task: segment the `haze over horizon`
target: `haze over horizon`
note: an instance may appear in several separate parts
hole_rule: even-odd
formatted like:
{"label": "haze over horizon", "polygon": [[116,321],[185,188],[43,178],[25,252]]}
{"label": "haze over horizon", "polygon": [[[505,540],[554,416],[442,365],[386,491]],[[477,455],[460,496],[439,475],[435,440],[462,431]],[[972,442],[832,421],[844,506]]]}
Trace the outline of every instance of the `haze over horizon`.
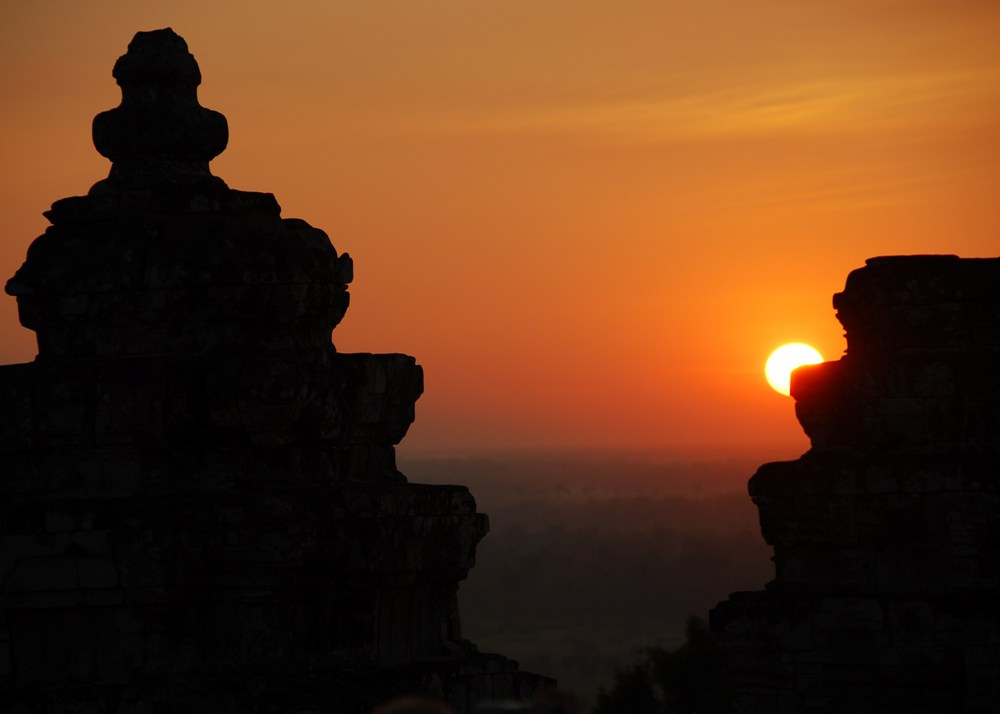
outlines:
{"label": "haze over horizon", "polygon": [[[55,199],[83,194],[109,170],[90,140],[90,120],[121,100],[110,70],[136,31],[171,26],[186,39],[202,70],[201,103],[228,116],[230,146],[211,166],[232,188],[275,193],[286,217],[299,217],[326,231],[339,251],[351,252],[357,267],[351,308],[333,338],[341,351],[407,352],[425,367],[426,389],[403,449],[417,453],[471,449],[632,448],[709,453],[717,449],[766,449],[794,456],[807,446],[788,399],[773,392],[763,379],[763,360],[781,342],[804,341],[836,360],[845,346],[829,298],[867,257],[886,254],[953,253],[972,258],[998,254],[1000,161],[1000,5],[979,0],[770,0],[690,3],[594,0],[563,2],[429,0],[425,2],[174,2],[168,7],[114,1],[72,5],[46,0],[4,8],[0,33],[2,130],[0,279],[10,278],[47,222],[41,214]],[[13,297],[0,298],[0,364],[33,359],[34,334],[18,325]]]}

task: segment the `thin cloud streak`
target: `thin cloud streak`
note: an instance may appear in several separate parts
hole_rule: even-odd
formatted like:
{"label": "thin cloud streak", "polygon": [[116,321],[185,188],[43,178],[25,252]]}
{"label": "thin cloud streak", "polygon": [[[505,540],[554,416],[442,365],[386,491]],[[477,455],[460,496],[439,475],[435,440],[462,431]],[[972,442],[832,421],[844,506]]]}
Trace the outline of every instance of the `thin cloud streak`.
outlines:
{"label": "thin cloud streak", "polygon": [[1000,68],[908,76],[863,77],[730,87],[700,94],[672,97],[618,97],[608,101],[552,106],[525,106],[482,115],[405,117],[402,130],[423,133],[522,134],[585,134],[630,140],[664,142],[750,137],[774,134],[861,133],[928,126],[960,128],[995,123],[1000,119],[1000,94],[992,89],[1000,84]]}

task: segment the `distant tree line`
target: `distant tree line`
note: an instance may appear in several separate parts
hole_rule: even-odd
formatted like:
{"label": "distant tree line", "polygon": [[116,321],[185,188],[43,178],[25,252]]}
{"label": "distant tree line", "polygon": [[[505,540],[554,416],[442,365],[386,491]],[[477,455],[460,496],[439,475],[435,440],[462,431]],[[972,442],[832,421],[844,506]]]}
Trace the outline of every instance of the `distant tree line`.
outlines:
{"label": "distant tree line", "polygon": [[677,649],[669,651],[659,647],[650,647],[643,650],[643,659],[634,665],[617,669],[610,690],[600,689],[593,714],[730,714],[732,695],[725,656],[706,622],[699,617],[690,617],[686,624],[686,639]]}

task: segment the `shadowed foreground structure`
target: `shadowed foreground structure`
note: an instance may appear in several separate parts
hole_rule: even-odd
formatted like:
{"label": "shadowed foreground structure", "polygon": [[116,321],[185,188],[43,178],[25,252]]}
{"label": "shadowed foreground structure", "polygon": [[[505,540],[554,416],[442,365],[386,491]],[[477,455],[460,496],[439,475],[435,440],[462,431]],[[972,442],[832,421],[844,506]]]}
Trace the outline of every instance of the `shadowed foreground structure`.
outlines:
{"label": "shadowed foreground structure", "polygon": [[962,259],[952,256],[877,257],[852,274],[834,302],[849,345],[843,359],[796,370],[792,384],[797,416],[813,445],[798,461],[766,464],[748,484],[766,541],[773,546],[776,576],[763,592],[735,593],[712,612],[712,624],[735,668],[736,713],[863,712],[1000,712],[1000,259]]}
{"label": "shadowed foreground structure", "polygon": [[0,710],[121,714],[362,712],[400,692],[433,693],[465,712],[480,698],[527,698],[548,683],[501,656],[482,654],[461,637],[456,592],[489,525],[465,487],[412,485],[396,470],[394,446],[407,433],[422,386],[422,370],[408,355],[338,354],[329,339],[348,306],[351,259],[336,252],[325,234],[300,220],[282,218],[273,195],[230,190],[207,166],[228,142],[227,120],[197,103],[200,70],[183,40],[169,29],[138,34],[114,67],[123,103],[94,119],[94,145],[114,163],[109,176],[84,196],[59,200],[46,215],[53,225],[30,246],[26,262],[6,287],[17,298],[21,323],[37,333],[39,354],[33,363],[0,367],[0,433],[3,619],[0,625]]}

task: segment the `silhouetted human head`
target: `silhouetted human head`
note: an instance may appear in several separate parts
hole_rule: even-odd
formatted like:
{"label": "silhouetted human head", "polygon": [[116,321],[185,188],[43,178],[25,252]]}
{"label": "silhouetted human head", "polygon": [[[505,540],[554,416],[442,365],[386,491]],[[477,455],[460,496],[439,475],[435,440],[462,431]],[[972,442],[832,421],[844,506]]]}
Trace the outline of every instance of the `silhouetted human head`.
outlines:
{"label": "silhouetted human head", "polygon": [[582,708],[577,697],[571,693],[554,689],[548,689],[539,694],[533,702],[532,714],[582,714]]}
{"label": "silhouetted human head", "polygon": [[455,714],[454,710],[445,703],[433,698],[417,696],[403,696],[389,701],[375,708],[371,714]]}

